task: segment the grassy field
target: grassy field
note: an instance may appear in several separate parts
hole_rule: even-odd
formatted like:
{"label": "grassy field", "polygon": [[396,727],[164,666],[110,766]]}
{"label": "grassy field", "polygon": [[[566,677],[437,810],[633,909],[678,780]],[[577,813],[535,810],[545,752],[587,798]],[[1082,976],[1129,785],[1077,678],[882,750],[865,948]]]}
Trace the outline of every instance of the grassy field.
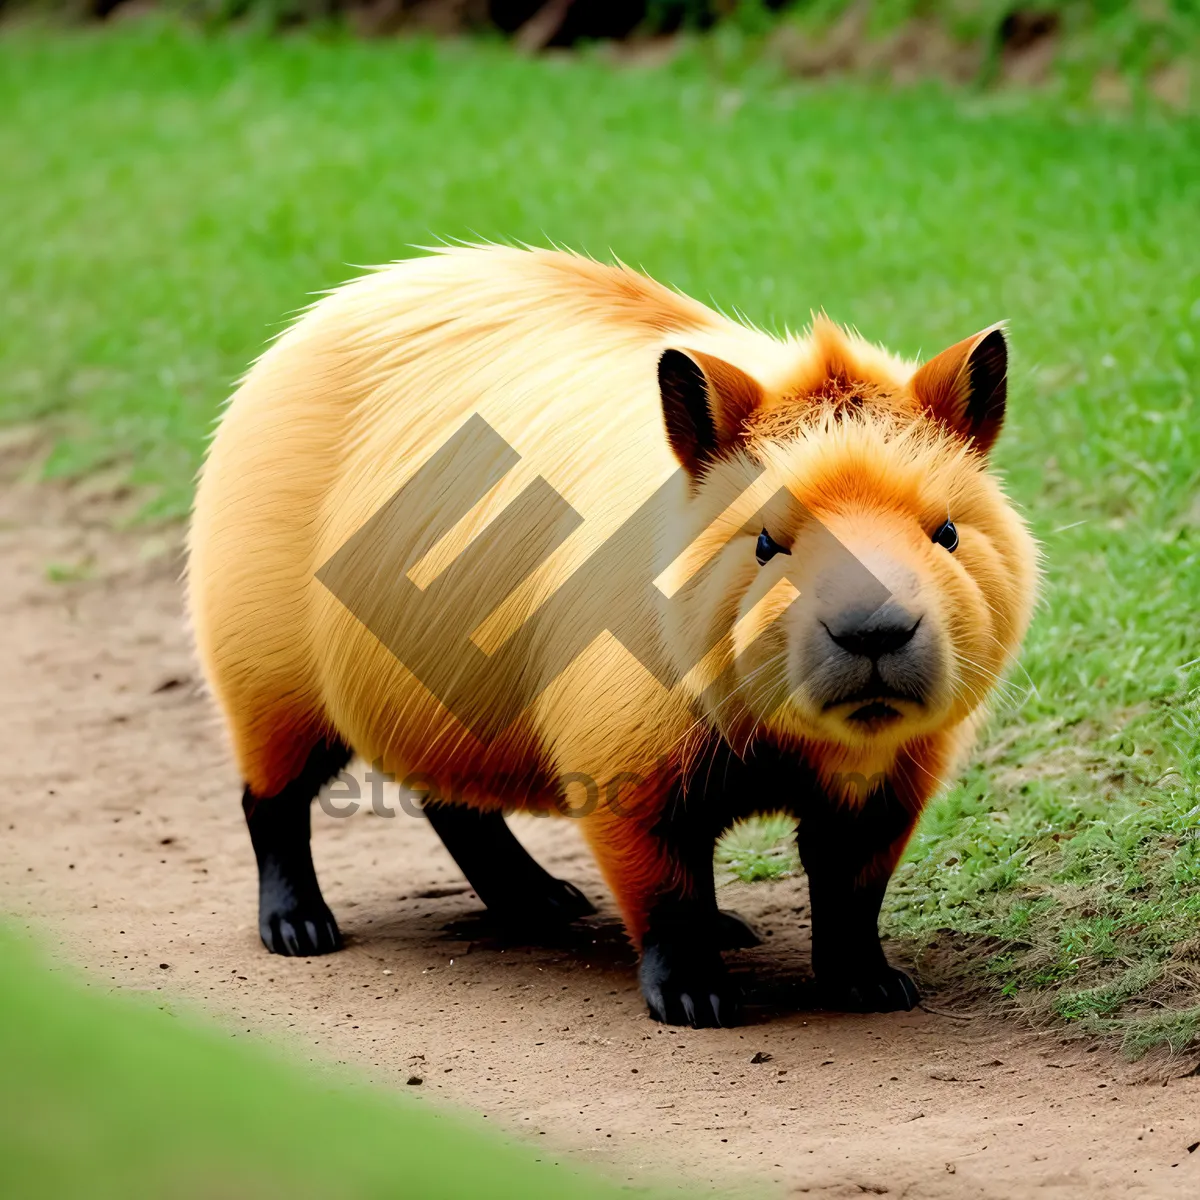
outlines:
{"label": "grassy field", "polygon": [[[1045,547],[1048,587],[1020,667],[967,777],[930,811],[889,896],[889,931],[923,954],[925,980],[1011,998],[1031,1012],[1122,1035],[1130,1048],[1191,1042],[1200,1021],[1200,406],[1196,395],[1200,318],[1200,125],[1147,110],[1120,115],[1061,109],[1035,97],[794,87],[753,71],[716,75],[698,53],[662,69],[621,71],[592,60],[521,61],[498,47],[189,35],[143,27],[102,35],[7,34],[0,52],[0,420],[55,429],[51,474],[116,467],[154,492],[147,516],[182,516],[206,433],[228,388],[273,331],[315,291],[439,237],[550,240],[623,259],[768,326],[801,326],[816,307],[905,353],[932,352],[999,318],[1009,318],[1014,352],[1009,423],[997,459]],[[753,832],[722,852],[735,873],[768,878],[790,865],[775,830]]]}
{"label": "grassy field", "polygon": [[332,1070],[322,1077],[194,1023],[188,1017],[125,998],[94,996],[49,971],[25,943],[0,929],[0,1190],[11,1200],[155,1196],[204,1197],[342,1197],[346,1200],[406,1196],[443,1200],[473,1200],[484,1195],[512,1200],[552,1200],[569,1195],[596,1199],[644,1193],[608,1184],[506,1144],[463,1119],[449,1117],[414,1099],[387,1095]]}

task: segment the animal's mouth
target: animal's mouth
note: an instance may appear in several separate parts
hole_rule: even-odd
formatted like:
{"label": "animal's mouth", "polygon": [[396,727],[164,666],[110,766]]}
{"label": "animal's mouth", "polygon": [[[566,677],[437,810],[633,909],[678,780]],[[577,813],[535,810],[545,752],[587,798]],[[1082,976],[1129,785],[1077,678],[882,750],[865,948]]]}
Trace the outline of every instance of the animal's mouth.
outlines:
{"label": "animal's mouth", "polygon": [[848,713],[847,720],[870,731],[880,729],[902,719],[903,715],[897,708],[883,700],[876,699]]}
{"label": "animal's mouth", "polygon": [[826,711],[833,709],[850,710],[844,715],[847,722],[867,733],[878,732],[904,719],[903,705],[922,707],[924,702],[922,697],[889,686],[880,679],[869,680],[865,687],[826,703],[824,707]]}
{"label": "animal's mouth", "polygon": [[877,677],[867,682],[866,686],[855,691],[827,701],[823,707],[825,711],[852,705],[858,706],[849,714],[851,719],[857,719],[862,714],[866,714],[868,720],[871,715],[882,715],[872,710],[885,710],[897,716],[902,715],[896,707],[897,703],[920,706],[924,705],[924,696],[907,692],[884,684],[882,680]]}

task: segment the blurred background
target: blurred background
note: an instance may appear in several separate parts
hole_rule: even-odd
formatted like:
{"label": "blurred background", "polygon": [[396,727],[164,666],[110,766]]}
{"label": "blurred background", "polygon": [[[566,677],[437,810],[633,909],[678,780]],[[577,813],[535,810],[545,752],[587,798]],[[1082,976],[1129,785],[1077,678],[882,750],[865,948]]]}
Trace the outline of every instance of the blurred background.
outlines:
{"label": "blurred background", "polygon": [[526,51],[573,47],[596,41],[622,42],[639,49],[667,36],[716,30],[765,39],[755,52],[778,56],[790,71],[806,76],[868,71],[908,79],[925,73],[961,81],[1007,79],[1024,83],[1042,82],[1067,65],[1112,76],[1144,75],[1162,93],[1180,101],[1184,87],[1178,68],[1194,49],[1197,17],[1192,0],[1053,0],[1019,5],[1007,0],[723,0],[5,0],[9,10],[57,13],[74,20],[104,21],[158,10],[180,14],[211,27],[250,23],[273,31],[300,26],[343,27],[361,35],[502,36]]}

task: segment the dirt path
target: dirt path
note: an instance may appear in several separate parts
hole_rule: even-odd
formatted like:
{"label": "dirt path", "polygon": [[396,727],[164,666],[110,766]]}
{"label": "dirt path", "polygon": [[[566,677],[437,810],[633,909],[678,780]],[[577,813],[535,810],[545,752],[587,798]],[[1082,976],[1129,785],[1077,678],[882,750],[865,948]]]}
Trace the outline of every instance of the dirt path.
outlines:
{"label": "dirt path", "polygon": [[[626,946],[598,878],[569,823],[529,820],[518,830],[548,866],[578,883],[603,909],[574,946],[519,948],[492,939],[471,894],[423,820],[409,816],[331,819],[314,810],[316,858],[327,897],[351,943],[344,953],[321,960],[270,958],[257,943],[253,860],[241,820],[238,784],[193,669],[183,631],[172,542],[112,534],[110,500],[7,483],[0,497],[0,669],[7,784],[0,810],[0,910],[29,921],[103,982],[162,993],[205,1007],[235,1030],[265,1031],[300,1055],[349,1062],[391,1084],[419,1075],[427,1099],[469,1107],[534,1142],[606,1164],[619,1178],[768,1186],[768,1192],[835,1197],[1195,1197],[1200,1186],[1200,1078],[1148,1085],[1107,1054],[983,1020],[955,1020],[929,1012],[863,1018],[794,1011],[807,965],[802,882],[731,888],[729,902],[769,932],[765,947],[733,957],[756,1001],[749,1026],[724,1032],[663,1029],[644,1016]],[[63,584],[47,577],[88,562],[88,578]]]}

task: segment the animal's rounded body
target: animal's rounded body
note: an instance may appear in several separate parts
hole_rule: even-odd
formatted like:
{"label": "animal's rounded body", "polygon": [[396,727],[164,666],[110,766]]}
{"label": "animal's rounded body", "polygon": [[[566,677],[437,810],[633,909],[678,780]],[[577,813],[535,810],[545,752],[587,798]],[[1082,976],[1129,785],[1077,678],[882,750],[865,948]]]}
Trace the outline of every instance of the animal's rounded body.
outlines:
{"label": "animal's rounded body", "polygon": [[247,788],[245,803],[261,871],[263,940],[280,952],[319,952],[339,944],[307,857],[307,802],[351,751],[444,802],[427,807],[445,841],[489,905],[576,914],[580,899],[541,873],[503,829],[501,810],[560,807],[569,796],[644,955],[643,982],[652,1011],[664,1019],[726,1020],[711,881],[711,841],[728,820],[749,808],[793,807],[818,843],[836,842],[844,881],[815,885],[814,905],[851,912],[853,957],[813,947],[823,972],[849,999],[894,1004],[913,998],[875,953],[877,898],[920,808],[965,746],[987,692],[1019,644],[1033,599],[1033,544],[985,467],[1003,409],[1003,335],[988,330],[917,370],[821,321],[808,337],[781,341],[737,324],[628,270],[556,252],[459,249],[385,268],[323,298],[258,361],[234,396],[215,436],[197,492],[188,569],[189,608],[202,667],[223,713]]}

